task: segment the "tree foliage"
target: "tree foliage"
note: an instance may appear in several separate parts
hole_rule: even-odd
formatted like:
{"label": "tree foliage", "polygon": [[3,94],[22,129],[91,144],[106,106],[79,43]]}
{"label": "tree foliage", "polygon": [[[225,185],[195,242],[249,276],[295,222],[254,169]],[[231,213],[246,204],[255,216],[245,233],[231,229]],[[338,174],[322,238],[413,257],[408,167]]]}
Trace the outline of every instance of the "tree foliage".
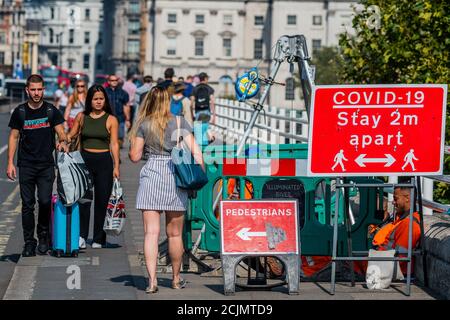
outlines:
{"label": "tree foliage", "polygon": [[[343,60],[340,75],[342,83],[368,84],[393,84],[397,83],[408,84],[448,84],[450,80],[450,1],[446,0],[360,0],[360,4],[355,7],[355,15],[352,21],[354,33],[349,32],[342,34],[339,41]],[[435,190],[436,199],[444,203],[450,203],[450,186],[441,182]],[[450,98],[447,103],[446,126],[446,145],[450,145]],[[444,174],[450,174],[450,156],[446,156],[444,164]]]}
{"label": "tree foliage", "polygon": [[338,53],[338,48],[334,47],[323,47],[318,50],[314,52],[312,62],[316,69],[315,72],[315,85],[328,85],[337,84],[339,80],[339,75],[340,57]]}

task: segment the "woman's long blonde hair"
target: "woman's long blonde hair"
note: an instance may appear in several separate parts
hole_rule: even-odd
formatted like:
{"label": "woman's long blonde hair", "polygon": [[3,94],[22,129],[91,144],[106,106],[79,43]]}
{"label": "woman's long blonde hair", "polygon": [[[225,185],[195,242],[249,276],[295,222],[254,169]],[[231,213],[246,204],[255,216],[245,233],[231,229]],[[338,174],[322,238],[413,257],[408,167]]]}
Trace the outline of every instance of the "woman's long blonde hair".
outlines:
{"label": "woman's long blonde hair", "polygon": [[130,141],[135,138],[136,138],[138,129],[141,125],[143,123],[147,120],[148,136],[144,138],[150,144],[155,145],[159,144],[162,151],[164,143],[164,133],[168,123],[171,118],[170,107],[170,97],[167,89],[158,87],[153,87],[146,96],[140,106],[136,121],[130,132]]}
{"label": "woman's long blonde hair", "polygon": [[80,79],[76,81],[75,86],[73,93],[73,104],[75,104],[79,102],[80,100],[78,94],[78,89],[77,87],[79,83],[83,83],[84,85],[84,98],[86,99],[87,92],[88,88],[87,87],[87,83],[82,79]]}

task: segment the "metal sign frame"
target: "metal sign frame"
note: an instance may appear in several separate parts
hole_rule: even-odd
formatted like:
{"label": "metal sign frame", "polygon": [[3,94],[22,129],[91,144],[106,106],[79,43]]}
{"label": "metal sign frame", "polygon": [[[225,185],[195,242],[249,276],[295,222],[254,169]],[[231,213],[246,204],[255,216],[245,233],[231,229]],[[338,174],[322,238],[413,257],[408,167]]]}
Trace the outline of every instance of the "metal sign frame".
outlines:
{"label": "metal sign frame", "polygon": [[[336,261],[391,261],[395,262],[399,261],[403,261],[407,262],[407,268],[406,295],[411,296],[411,279],[412,257],[413,250],[412,245],[413,221],[414,208],[416,203],[415,194],[415,186],[414,182],[401,184],[389,184],[385,183],[381,184],[369,184],[347,183],[342,183],[343,178],[338,178],[336,185],[336,197],[333,230],[332,259],[331,280],[330,294],[335,295],[336,273]],[[385,188],[406,187],[410,188],[410,211],[408,215],[409,221],[407,257],[404,258],[400,257],[375,257],[361,256],[357,257],[353,256],[354,253],[361,254],[367,254],[367,252],[355,252],[352,250],[351,229],[350,220],[348,216],[344,214],[344,219],[347,230],[348,256],[346,257],[338,257],[337,254],[338,232],[338,222],[339,200],[341,189],[350,188],[353,187],[380,187]],[[353,263],[352,265],[351,280],[352,286],[355,286]],[[423,216],[419,217],[422,225]]]}
{"label": "metal sign frame", "polygon": [[[286,269],[286,281],[288,288],[289,295],[298,295],[299,293],[301,252],[300,235],[300,230],[298,222],[298,206],[299,204],[297,199],[263,199],[259,200],[223,200],[220,204],[220,212],[221,252],[221,258],[223,274],[224,288],[224,295],[232,295],[235,293],[236,281],[236,268],[240,261],[241,261],[247,257],[253,257],[274,256],[283,262]],[[223,250],[223,222],[222,203],[225,202],[295,202],[295,212],[294,216],[296,232],[295,231],[296,241],[296,252],[292,253],[281,252],[252,252],[224,253]],[[268,288],[271,286],[263,285],[259,285],[251,286],[251,285],[246,288]],[[275,286],[285,284],[282,283]]]}

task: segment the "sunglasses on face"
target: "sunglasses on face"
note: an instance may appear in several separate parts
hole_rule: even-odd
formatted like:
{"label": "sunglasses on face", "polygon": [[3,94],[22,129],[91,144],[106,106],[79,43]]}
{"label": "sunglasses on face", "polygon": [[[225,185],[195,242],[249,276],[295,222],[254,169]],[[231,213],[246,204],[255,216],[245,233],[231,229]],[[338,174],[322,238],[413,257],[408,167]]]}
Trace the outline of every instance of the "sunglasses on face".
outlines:
{"label": "sunglasses on face", "polygon": [[77,85],[77,88],[84,88],[86,86],[82,85]]}
{"label": "sunglasses on face", "polygon": [[119,80],[117,79],[110,79],[111,82],[117,82]]}

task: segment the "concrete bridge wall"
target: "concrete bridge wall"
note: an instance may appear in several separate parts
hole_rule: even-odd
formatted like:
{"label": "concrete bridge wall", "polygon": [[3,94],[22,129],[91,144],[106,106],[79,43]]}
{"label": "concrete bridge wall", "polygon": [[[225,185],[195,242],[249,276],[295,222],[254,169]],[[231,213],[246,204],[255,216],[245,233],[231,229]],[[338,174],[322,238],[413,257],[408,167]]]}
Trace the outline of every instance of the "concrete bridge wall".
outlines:
{"label": "concrete bridge wall", "polygon": [[[432,216],[425,216],[424,219],[425,239],[426,259],[428,286],[431,289],[442,296],[443,298],[450,299],[450,215],[435,214]],[[422,283],[424,283],[424,269],[423,260],[419,255],[415,263],[415,273],[418,280]]]}

